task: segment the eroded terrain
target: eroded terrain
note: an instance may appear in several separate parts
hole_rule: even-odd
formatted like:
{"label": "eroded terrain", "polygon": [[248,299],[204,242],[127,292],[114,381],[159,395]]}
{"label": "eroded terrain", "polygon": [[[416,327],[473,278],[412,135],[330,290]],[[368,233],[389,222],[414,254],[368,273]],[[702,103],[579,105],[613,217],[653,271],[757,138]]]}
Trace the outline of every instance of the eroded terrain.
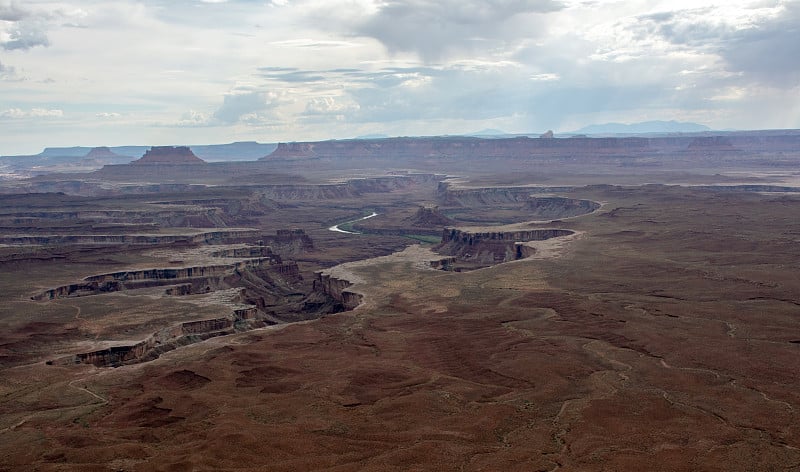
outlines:
{"label": "eroded terrain", "polygon": [[[495,174],[483,167],[448,177],[450,162],[439,173],[429,155],[414,169],[379,171],[314,155],[315,168],[302,181],[203,183],[204,173],[180,183],[136,182],[140,167],[121,185],[125,169],[111,168],[85,177],[63,176],[16,183],[0,198],[1,370],[0,469],[21,470],[794,470],[800,467],[800,402],[797,367],[800,363],[800,198],[785,167],[756,169],[752,156],[737,166],[728,146],[719,146],[696,174],[666,168],[633,173],[614,156],[574,177],[553,163],[539,167],[498,155]],[[309,152],[279,147],[280,169],[264,160],[260,173],[294,174]],[[13,189],[60,191],[65,193],[13,193]],[[162,175],[183,173],[170,167]]]}

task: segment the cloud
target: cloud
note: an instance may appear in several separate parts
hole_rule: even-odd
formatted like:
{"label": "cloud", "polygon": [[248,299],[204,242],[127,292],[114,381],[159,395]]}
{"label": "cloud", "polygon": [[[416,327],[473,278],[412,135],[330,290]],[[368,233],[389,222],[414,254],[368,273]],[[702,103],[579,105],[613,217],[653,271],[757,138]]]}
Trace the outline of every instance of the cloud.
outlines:
{"label": "cloud", "polygon": [[0,46],[6,50],[26,50],[38,46],[49,46],[50,42],[46,32],[47,23],[54,17],[52,12],[35,10],[16,1],[0,0]]}
{"label": "cloud", "polygon": [[306,115],[342,115],[358,110],[358,105],[353,103],[342,103],[333,97],[327,96],[325,97],[316,97],[309,100],[306,105],[304,113]]}
{"label": "cloud", "polygon": [[0,3],[0,21],[14,22],[19,21],[29,16],[30,12],[22,7],[17,1],[3,0]]}
{"label": "cloud", "polygon": [[13,120],[35,118],[59,118],[64,116],[63,110],[55,109],[33,108],[29,110],[25,110],[18,108],[12,108],[0,111],[0,119],[9,119]]}
{"label": "cloud", "polygon": [[749,7],[733,8],[701,8],[639,16],[636,26],[631,27],[638,39],[651,38],[664,41],[678,51],[699,53],[720,58],[726,70],[732,73],[741,73],[743,80],[771,86],[792,88],[800,83],[800,63],[793,58],[800,57],[800,2],[785,2],[777,5],[762,3]]}
{"label": "cloud", "polygon": [[245,88],[229,93],[224,96],[222,106],[214,113],[212,118],[217,121],[224,124],[231,124],[239,122],[246,122],[251,123],[262,120],[267,117],[269,111],[278,107],[281,103],[280,93],[251,90]]}
{"label": "cloud", "polygon": [[795,87],[800,85],[800,63],[797,59],[800,55],[800,4],[796,2],[784,4],[785,10],[779,15],[761,22],[753,27],[736,32],[728,43],[722,48],[721,55],[733,71],[739,71],[760,82],[781,87]]}
{"label": "cloud", "polygon": [[38,46],[42,46],[46,47],[51,44],[43,26],[37,22],[33,22],[21,21],[11,28],[7,35],[9,39],[1,42],[0,43],[5,50],[26,50]]}
{"label": "cloud", "polygon": [[379,4],[377,11],[354,26],[355,33],[377,39],[391,52],[415,52],[427,62],[437,61],[455,53],[467,54],[502,47],[506,42],[541,33],[547,25],[534,15],[555,12],[565,7],[562,3],[554,0],[443,0],[439,1],[417,0],[385,0]]}
{"label": "cloud", "polygon": [[0,62],[0,80],[8,80],[12,79],[16,77],[16,70],[14,67],[6,65]]}

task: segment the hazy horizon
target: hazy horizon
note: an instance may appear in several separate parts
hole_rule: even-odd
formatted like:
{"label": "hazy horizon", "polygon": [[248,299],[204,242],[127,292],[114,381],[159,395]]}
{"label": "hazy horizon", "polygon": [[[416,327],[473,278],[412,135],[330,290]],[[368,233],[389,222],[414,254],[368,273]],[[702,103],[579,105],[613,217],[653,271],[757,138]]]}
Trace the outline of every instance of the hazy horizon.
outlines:
{"label": "hazy horizon", "polygon": [[0,0],[0,155],[36,154],[46,147],[231,143],[238,141],[278,142],[346,138],[374,134],[394,136],[463,134],[489,128],[513,133],[566,132],[605,122],[634,123],[657,120],[699,123],[713,129],[800,129],[800,35],[800,1],[638,1],[514,0],[429,2],[418,0],[198,0],[28,1]]}

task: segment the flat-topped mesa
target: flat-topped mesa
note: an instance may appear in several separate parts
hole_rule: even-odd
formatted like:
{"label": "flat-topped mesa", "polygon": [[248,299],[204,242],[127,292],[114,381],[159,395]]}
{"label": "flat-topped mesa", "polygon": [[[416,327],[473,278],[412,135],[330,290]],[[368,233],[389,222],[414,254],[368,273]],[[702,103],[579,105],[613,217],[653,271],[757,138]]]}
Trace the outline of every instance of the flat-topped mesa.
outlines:
{"label": "flat-topped mesa", "polygon": [[205,164],[207,163],[194,154],[188,146],[153,146],[139,159],[131,163],[134,165],[192,165]]}
{"label": "flat-topped mesa", "polygon": [[[557,138],[546,132],[538,138],[521,137],[489,139],[473,137],[445,136],[431,137],[335,140],[312,142],[281,143],[272,154],[265,156],[260,160],[347,159],[423,159],[438,158],[481,159],[504,158],[508,159],[555,158],[573,159],[577,156],[591,158],[626,158],[638,156],[653,156],[665,153],[693,153],[696,149],[698,136],[689,134],[672,136],[636,137],[584,137]],[[800,136],[756,137],[734,134],[701,136],[700,139],[725,140],[736,149],[746,149],[754,146],[766,150],[784,150],[792,143],[795,147],[800,141]],[[713,147],[704,147],[703,151],[717,149]]]}
{"label": "flat-topped mesa", "polygon": [[572,230],[556,229],[552,228],[527,230],[474,232],[452,228],[444,228],[442,235],[442,242],[434,249],[441,254],[454,256],[459,260],[477,264],[494,264],[521,259],[533,255],[534,249],[526,246],[524,242],[539,241],[574,234]]}
{"label": "flat-topped mesa", "polygon": [[[312,143],[279,143],[277,148],[268,156],[271,159],[302,159],[315,157],[314,146]],[[267,157],[262,157],[261,160],[263,160]]]}

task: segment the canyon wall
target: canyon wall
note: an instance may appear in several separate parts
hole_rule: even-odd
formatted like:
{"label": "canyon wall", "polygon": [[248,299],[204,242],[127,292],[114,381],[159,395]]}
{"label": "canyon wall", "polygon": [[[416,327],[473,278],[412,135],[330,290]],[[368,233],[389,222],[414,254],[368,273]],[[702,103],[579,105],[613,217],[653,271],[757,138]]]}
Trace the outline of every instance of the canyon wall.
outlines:
{"label": "canyon wall", "polygon": [[323,272],[317,272],[313,285],[313,289],[326,295],[341,303],[345,310],[351,310],[357,307],[362,301],[362,295],[346,290],[354,284],[349,281],[332,276]]}
{"label": "canyon wall", "polygon": [[149,361],[157,358],[164,353],[179,347],[215,337],[227,335],[265,325],[265,321],[260,319],[260,312],[253,307],[234,309],[228,316],[216,318],[186,322],[160,330],[141,342],[130,345],[115,346],[90,352],[77,354],[69,358],[60,359],[60,363],[90,364],[100,367],[115,367],[123,365]]}
{"label": "canyon wall", "polygon": [[295,262],[277,263],[274,257],[266,257],[237,262],[233,264],[201,266],[177,268],[163,268],[125,271],[89,276],[78,282],[46,290],[39,294],[32,296],[32,300],[49,300],[72,297],[87,296],[119,291],[164,286],[180,286],[169,291],[170,295],[201,293],[229,285],[225,280],[226,277],[254,272],[258,275],[274,275],[280,278],[300,278],[299,268]]}
{"label": "canyon wall", "polygon": [[434,249],[441,254],[455,256],[458,260],[482,264],[495,264],[524,258],[530,256],[533,250],[521,243],[532,241],[539,241],[573,234],[573,231],[561,229],[534,229],[530,230],[473,232],[452,228],[445,228],[442,233],[442,242]]}
{"label": "canyon wall", "polygon": [[480,188],[454,188],[446,182],[441,182],[437,190],[437,197],[444,204],[453,206],[472,207],[498,205],[522,204],[522,209],[529,212],[532,219],[546,219],[550,220],[573,217],[592,213],[602,205],[594,201],[557,196],[543,195],[544,194],[568,191],[572,188],[556,187],[545,188],[537,187],[502,187]]}
{"label": "canyon wall", "polygon": [[261,236],[260,232],[256,230],[221,230],[190,234],[111,234],[101,235],[97,234],[75,235],[71,234],[53,235],[39,235],[35,236],[23,235],[10,235],[0,236],[0,244],[17,245],[33,245],[52,246],[75,245],[161,245],[177,243],[212,244],[218,244],[248,242]]}

